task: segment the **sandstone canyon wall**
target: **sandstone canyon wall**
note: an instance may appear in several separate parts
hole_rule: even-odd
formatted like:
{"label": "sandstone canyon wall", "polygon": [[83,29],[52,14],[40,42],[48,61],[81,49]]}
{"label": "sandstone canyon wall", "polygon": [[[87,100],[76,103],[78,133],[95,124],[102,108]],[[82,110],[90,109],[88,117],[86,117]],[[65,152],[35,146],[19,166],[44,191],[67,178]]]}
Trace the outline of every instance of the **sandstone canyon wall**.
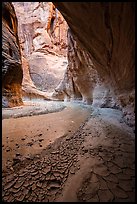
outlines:
{"label": "sandstone canyon wall", "polygon": [[53,97],[65,98],[68,100],[82,99],[83,102],[87,104],[92,104],[93,100],[93,91],[95,86],[97,82],[97,73],[95,69],[93,69],[93,65],[88,53],[85,49],[81,48],[79,44],[77,43],[72,34],[70,29],[68,29],[68,36],[67,34],[68,42],[68,53],[67,51],[68,64],[64,77],[64,78],[59,85],[55,90],[54,94],[53,92]]}
{"label": "sandstone canyon wall", "polygon": [[67,46],[67,35],[66,37],[68,27],[63,17],[60,13],[51,2],[13,2],[18,19],[19,25],[19,35],[20,43],[22,48],[23,74],[23,81],[22,85],[23,93],[29,95],[42,96],[47,99],[48,92],[52,92],[55,88],[63,76],[63,74],[67,64],[66,54]]}
{"label": "sandstone canyon wall", "polygon": [[12,107],[17,105],[21,105],[23,104],[22,99],[21,86],[23,75],[22,67],[21,62],[21,55],[19,42],[18,37],[18,25],[16,16],[15,11],[13,5],[9,2],[3,2],[2,5],[2,107]]}
{"label": "sandstone canyon wall", "polygon": [[[135,37],[134,2],[110,2],[106,3],[96,2],[68,2],[57,2],[53,4],[48,2],[14,2],[15,7],[19,22],[19,37],[22,50],[23,78],[23,83],[22,83],[24,94],[33,94],[48,98],[46,92],[55,90],[52,96],[61,100],[68,99],[81,99],[88,104],[96,104],[96,99],[100,100],[99,106],[106,107],[118,108],[122,110],[127,123],[131,126],[134,126],[135,118],[135,99],[134,95],[135,91],[135,70],[134,61]],[[14,9],[11,3],[3,3],[3,54],[2,58],[3,82],[2,86],[3,94],[3,106],[10,106],[22,104],[21,95],[22,70],[21,65],[21,57],[17,32],[17,21]],[[67,22],[70,29],[66,38],[68,27]],[[67,66],[66,53],[69,61]],[[63,73],[66,66],[66,70],[63,79]],[[55,6],[59,9],[62,15],[58,11]]]}
{"label": "sandstone canyon wall", "polygon": [[104,78],[105,76],[107,80],[112,81],[113,86],[119,90],[119,91],[124,89],[131,90],[134,86],[134,62],[135,36],[134,3],[132,2],[115,3],[115,2],[110,3],[90,2],[72,3],[62,2],[60,3],[55,3],[62,13],[68,24],[75,35],[79,41],[87,50],[91,55],[92,60],[98,72]]}
{"label": "sandstone canyon wall", "polygon": [[109,88],[112,95],[115,99],[115,101],[119,108],[123,110],[126,120],[130,126],[134,125],[134,116],[135,108],[134,104],[135,100],[134,94],[135,86],[135,45],[135,7],[134,2],[71,2],[54,2],[54,4],[59,10],[62,14],[67,22],[80,46],[85,48],[89,53],[94,66],[98,73],[100,78]]}

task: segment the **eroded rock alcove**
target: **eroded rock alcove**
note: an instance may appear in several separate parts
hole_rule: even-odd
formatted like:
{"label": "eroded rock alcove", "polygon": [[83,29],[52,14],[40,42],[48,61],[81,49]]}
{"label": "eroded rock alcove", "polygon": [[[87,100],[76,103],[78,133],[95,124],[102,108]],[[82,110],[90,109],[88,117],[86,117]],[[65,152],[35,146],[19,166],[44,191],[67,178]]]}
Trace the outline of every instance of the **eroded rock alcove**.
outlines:
{"label": "eroded rock alcove", "polygon": [[2,200],[9,202],[89,202],[135,202],[135,92],[135,66],[134,62],[135,34],[134,16],[135,12],[135,7],[133,2],[46,2],[2,2],[2,114]]}

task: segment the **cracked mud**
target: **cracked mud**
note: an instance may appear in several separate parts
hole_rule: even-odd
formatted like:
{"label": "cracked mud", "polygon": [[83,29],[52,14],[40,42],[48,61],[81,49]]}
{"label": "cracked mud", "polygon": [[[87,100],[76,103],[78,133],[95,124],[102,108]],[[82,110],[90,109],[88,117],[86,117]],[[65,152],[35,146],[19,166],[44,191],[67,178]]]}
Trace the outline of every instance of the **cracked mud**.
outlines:
{"label": "cracked mud", "polygon": [[[11,162],[4,164],[2,175],[2,195],[3,201],[13,202],[17,201],[44,202],[70,201],[79,202],[135,202],[135,157],[134,134],[130,128],[122,121],[121,111],[105,108],[92,111],[90,114],[86,114],[83,119],[75,129],[68,128],[67,133],[62,136],[57,138],[44,148],[34,154],[22,158],[20,154],[16,152],[16,156]],[[42,145],[45,136],[44,132],[38,134],[37,138],[40,138],[36,141]],[[26,137],[25,134],[21,141],[26,141]],[[31,142],[26,142],[26,144],[31,146]],[[36,142],[32,141],[32,146]],[[17,150],[18,148],[19,143],[16,147]]]}

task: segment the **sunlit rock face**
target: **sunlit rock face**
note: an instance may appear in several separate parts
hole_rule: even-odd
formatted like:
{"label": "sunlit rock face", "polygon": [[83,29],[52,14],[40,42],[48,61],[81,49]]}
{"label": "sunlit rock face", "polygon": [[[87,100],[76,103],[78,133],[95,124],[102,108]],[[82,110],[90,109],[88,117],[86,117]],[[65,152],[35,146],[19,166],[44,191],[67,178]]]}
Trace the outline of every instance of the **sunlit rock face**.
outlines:
{"label": "sunlit rock face", "polygon": [[[23,68],[24,70],[23,75],[25,79],[22,84],[23,94],[31,94],[38,95],[38,90],[43,92],[47,91],[53,91],[56,86],[60,81],[63,76],[64,71],[66,67],[66,63],[67,61],[66,57],[67,51],[67,31],[68,27],[66,22],[63,17],[60,13],[51,2],[13,2],[18,19],[19,27],[19,36],[20,42],[22,49],[23,62],[26,61],[26,63],[23,63]],[[29,69],[30,76],[25,72]],[[45,93],[39,92],[39,96]],[[60,64],[56,63],[60,60]]]}
{"label": "sunlit rock face", "polygon": [[66,22],[60,13],[51,2],[15,2],[13,3],[18,18],[19,24],[19,37],[22,48],[25,56],[29,56],[35,51],[42,51],[46,53],[51,52],[57,52],[57,54],[62,54],[66,55],[67,42],[66,33],[68,27]]}
{"label": "sunlit rock face", "polygon": [[94,66],[98,73],[100,78],[109,88],[112,92],[116,102],[123,111],[128,124],[134,125],[134,101],[135,71],[135,58],[134,54],[135,44],[135,9],[134,2],[81,2],[77,3],[71,2],[54,2],[54,6],[55,4],[64,17],[80,45],[84,47],[89,53]]}
{"label": "sunlit rock face", "polygon": [[3,2],[2,5],[2,107],[11,107],[23,104],[22,99],[21,90],[21,86],[23,74],[21,62],[21,56],[17,30],[18,28],[16,15],[13,6],[10,2]]}
{"label": "sunlit rock face", "polygon": [[29,96],[29,99],[35,98],[39,98],[48,99],[48,98],[47,94],[37,89],[37,88],[34,84],[30,76],[30,72],[29,71],[30,67],[27,59],[22,55],[22,59],[23,73],[22,88],[22,94],[23,96],[28,98]]}

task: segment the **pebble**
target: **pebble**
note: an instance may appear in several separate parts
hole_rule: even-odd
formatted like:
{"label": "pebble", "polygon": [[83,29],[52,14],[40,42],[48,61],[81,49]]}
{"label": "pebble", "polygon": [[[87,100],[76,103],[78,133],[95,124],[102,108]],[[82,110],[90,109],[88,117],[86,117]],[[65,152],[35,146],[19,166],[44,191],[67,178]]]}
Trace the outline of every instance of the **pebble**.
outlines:
{"label": "pebble", "polygon": [[6,152],[9,152],[10,150],[10,148],[8,148],[7,147]]}
{"label": "pebble", "polygon": [[39,142],[41,142],[45,139],[39,139]]}

